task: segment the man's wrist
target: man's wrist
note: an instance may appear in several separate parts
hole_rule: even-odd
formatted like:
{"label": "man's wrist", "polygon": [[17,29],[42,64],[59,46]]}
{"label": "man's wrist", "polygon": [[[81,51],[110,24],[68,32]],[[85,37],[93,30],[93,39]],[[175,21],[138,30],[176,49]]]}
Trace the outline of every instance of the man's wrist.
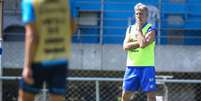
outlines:
{"label": "man's wrist", "polygon": [[32,66],[29,64],[24,64],[24,68],[30,68]]}

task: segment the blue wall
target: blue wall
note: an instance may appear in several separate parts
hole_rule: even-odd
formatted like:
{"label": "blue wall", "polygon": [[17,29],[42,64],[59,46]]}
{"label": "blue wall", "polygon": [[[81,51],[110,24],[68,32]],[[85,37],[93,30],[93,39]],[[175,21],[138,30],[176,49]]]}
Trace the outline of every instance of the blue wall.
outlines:
{"label": "blue wall", "polygon": [[[184,38],[176,39],[172,40],[172,43],[167,40],[171,40],[171,39],[166,38],[162,38],[162,40],[161,44],[174,44],[191,45],[201,45],[201,38],[198,37],[201,37],[201,14],[199,10],[201,6],[201,1],[199,0],[184,0],[184,2],[180,3],[173,3],[167,0],[164,0],[164,2],[162,2],[161,16],[162,24],[162,31],[161,35],[166,36],[171,35],[183,37]],[[168,17],[174,15],[176,15],[181,17],[183,19],[183,23],[177,24],[179,23],[168,23]],[[168,30],[175,30],[171,32],[173,33],[168,33]],[[180,32],[180,34],[176,33],[179,32]],[[178,41],[179,40],[181,41]]]}
{"label": "blue wall", "polygon": [[[161,41],[160,44],[164,45],[169,44],[173,44],[194,45],[200,45],[201,43],[200,39],[198,38],[194,39],[194,37],[200,37],[201,35],[201,14],[199,10],[200,10],[201,4],[201,0],[187,0],[181,3],[170,2],[170,0],[164,0],[160,3],[159,4],[159,0],[104,0],[104,4],[103,19],[103,44],[122,44],[128,24],[128,18],[131,17],[133,18],[133,7],[136,3],[141,2],[149,5],[153,5],[157,7],[161,6],[161,13],[160,11],[161,19],[161,36],[163,37],[160,37]],[[98,43],[100,42],[99,38],[100,32],[100,28],[99,30],[100,25],[96,26],[93,27],[97,27],[95,28],[91,28],[94,26],[90,26],[89,28],[85,29],[81,29],[81,34],[89,35],[93,35],[88,37],[87,36],[81,37],[78,39],[77,37],[73,37],[73,42],[92,43]],[[101,0],[76,0],[75,7],[80,11],[95,11],[93,12],[101,13]],[[183,21],[184,22],[179,24],[177,23],[169,23],[168,20],[170,16],[179,16]],[[171,39],[171,36],[178,36],[179,38],[180,39],[175,38]],[[178,31],[181,34],[177,34]]]}

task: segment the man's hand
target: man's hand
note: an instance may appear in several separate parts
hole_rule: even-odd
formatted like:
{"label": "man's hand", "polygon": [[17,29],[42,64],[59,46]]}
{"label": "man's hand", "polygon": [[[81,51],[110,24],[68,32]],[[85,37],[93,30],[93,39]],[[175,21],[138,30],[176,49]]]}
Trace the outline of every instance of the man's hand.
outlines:
{"label": "man's hand", "polygon": [[136,20],[136,24],[135,24],[137,32],[138,31],[142,31],[143,24],[143,20],[141,18],[137,18]]}
{"label": "man's hand", "polygon": [[143,48],[145,43],[145,36],[144,36],[142,31],[143,23],[141,18],[140,17],[136,19],[135,29],[136,33],[137,42],[139,43],[140,48]]}
{"label": "man's hand", "polygon": [[143,24],[139,22],[137,22],[135,26],[136,26],[135,29],[137,31],[142,31]]}
{"label": "man's hand", "polygon": [[26,83],[29,84],[33,84],[34,82],[32,75],[32,71],[29,67],[25,67],[23,70],[22,76]]}

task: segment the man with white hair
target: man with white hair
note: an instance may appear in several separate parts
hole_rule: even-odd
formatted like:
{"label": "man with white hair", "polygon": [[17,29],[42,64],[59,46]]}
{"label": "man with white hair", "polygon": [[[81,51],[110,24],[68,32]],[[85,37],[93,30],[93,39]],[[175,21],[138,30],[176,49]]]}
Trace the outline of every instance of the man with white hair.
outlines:
{"label": "man with white hair", "polygon": [[134,92],[141,91],[146,93],[148,101],[156,101],[155,94],[153,92],[157,90],[156,86],[155,75],[154,53],[155,47],[155,42],[156,28],[152,26],[152,24],[147,23],[148,14],[148,10],[147,6],[141,3],[139,3],[134,7],[135,13],[135,17],[136,21],[135,24],[128,27],[127,30],[123,46],[124,50],[128,51],[127,56],[127,65],[123,81],[123,88],[122,97],[121,101],[129,101],[130,98]]}

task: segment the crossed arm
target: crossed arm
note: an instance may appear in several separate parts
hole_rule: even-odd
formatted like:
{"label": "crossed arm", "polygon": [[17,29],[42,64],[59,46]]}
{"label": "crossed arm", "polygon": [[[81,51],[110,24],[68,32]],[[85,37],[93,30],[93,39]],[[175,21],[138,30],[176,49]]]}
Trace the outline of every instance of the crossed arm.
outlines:
{"label": "crossed arm", "polygon": [[138,31],[137,34],[138,32],[137,36],[137,40],[131,40],[129,33],[127,32],[125,37],[123,45],[123,49],[126,50],[140,48],[144,48],[153,42],[155,37],[155,32],[156,34],[155,30],[153,30],[149,32],[144,36],[142,33],[142,31]]}

